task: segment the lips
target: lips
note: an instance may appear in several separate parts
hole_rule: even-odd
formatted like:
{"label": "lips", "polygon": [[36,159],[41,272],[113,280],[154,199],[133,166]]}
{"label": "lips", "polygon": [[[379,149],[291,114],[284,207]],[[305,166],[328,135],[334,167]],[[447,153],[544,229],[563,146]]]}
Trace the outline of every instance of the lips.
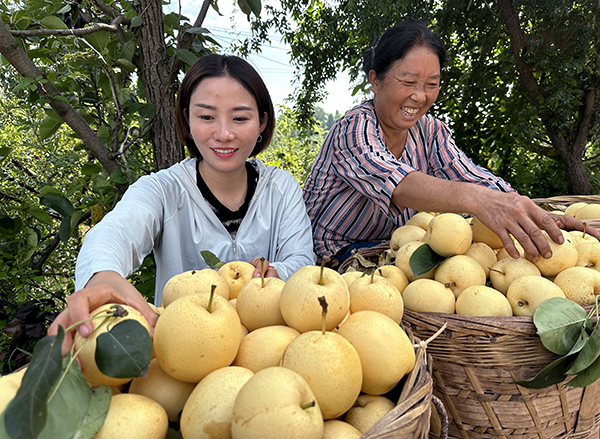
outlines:
{"label": "lips", "polygon": [[231,148],[212,148],[210,149],[214,152],[217,157],[222,158],[229,158],[233,156],[237,151],[237,149]]}
{"label": "lips", "polygon": [[418,113],[419,109],[420,108],[405,107],[401,107],[400,109],[403,114],[410,117],[414,116]]}

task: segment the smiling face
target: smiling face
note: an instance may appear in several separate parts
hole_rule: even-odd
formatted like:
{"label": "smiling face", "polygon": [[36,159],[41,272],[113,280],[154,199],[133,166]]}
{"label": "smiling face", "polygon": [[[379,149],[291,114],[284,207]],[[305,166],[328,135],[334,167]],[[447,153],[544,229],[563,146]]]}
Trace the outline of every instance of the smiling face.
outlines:
{"label": "smiling face", "polygon": [[430,49],[425,47],[416,47],[406,52],[403,58],[399,59],[393,63],[383,79],[377,77],[374,71],[369,72],[369,77],[375,97],[374,102],[376,114],[383,131],[386,142],[391,143],[412,127],[428,110],[435,101],[439,93],[440,75],[440,64],[438,55]]}
{"label": "smiling face", "polygon": [[226,173],[245,172],[245,162],[253,151],[259,135],[266,125],[266,113],[261,123],[255,98],[244,87],[240,82],[228,76],[206,78],[197,85],[190,98],[190,104],[187,112],[191,135],[203,158],[200,167],[203,177],[206,172]]}

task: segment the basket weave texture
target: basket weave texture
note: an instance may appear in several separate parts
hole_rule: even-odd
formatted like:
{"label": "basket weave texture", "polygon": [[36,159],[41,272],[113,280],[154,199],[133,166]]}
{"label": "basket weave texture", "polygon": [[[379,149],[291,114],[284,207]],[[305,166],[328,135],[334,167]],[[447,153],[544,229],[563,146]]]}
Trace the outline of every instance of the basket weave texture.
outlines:
{"label": "basket weave texture", "polygon": [[[416,347],[415,356],[416,354],[415,366],[404,380],[397,405],[368,430],[360,439],[424,439],[428,437],[430,429],[430,418],[432,407],[433,390],[432,367],[432,358],[427,354],[425,343],[421,343],[413,334],[409,328],[405,327],[408,337]],[[445,425],[443,420],[447,418],[443,404],[434,404],[442,421],[442,430],[439,439],[447,439],[447,420]]]}
{"label": "basket weave texture", "polygon": [[426,338],[447,322],[446,330],[428,345],[428,351],[433,359],[434,392],[444,403],[450,419],[449,436],[465,439],[504,438],[534,439],[569,438],[598,438],[600,425],[600,380],[585,388],[568,387],[563,383],[542,389],[529,389],[519,386],[514,382],[532,377],[558,356],[545,349],[536,333],[535,326],[531,317],[470,317],[439,313],[419,313],[405,311],[403,321],[411,328],[417,337]]}

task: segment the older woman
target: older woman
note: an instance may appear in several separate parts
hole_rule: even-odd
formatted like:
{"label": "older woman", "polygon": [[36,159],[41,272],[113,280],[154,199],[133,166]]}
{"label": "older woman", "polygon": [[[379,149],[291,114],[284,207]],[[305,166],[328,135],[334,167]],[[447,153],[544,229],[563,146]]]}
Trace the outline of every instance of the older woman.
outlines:
{"label": "older woman", "polygon": [[[547,258],[551,256],[550,246],[540,230],[546,230],[551,238],[559,244],[564,241],[560,228],[583,230],[583,224],[572,217],[547,213],[527,197],[519,195],[509,184],[473,162],[456,146],[446,124],[426,113],[438,97],[446,51],[440,38],[419,21],[408,21],[388,29],[364,56],[363,70],[371,84],[374,97],[349,110],[332,128],[317,156],[304,186],[304,198],[312,225],[316,253],[320,257],[333,256],[340,262],[349,256],[352,249],[371,245],[390,238],[393,232],[419,210],[473,214],[498,235],[511,256],[518,258],[519,254],[510,235],[517,239],[530,259],[537,260],[540,254]],[[600,238],[595,229],[589,233]]]}

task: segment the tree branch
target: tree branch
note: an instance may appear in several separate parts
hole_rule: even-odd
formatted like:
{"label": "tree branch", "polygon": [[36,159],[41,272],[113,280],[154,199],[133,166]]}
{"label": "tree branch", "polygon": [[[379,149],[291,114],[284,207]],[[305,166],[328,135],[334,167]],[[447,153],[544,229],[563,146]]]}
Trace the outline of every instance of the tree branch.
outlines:
{"label": "tree branch", "polygon": [[22,30],[11,30],[10,33],[15,37],[26,38],[36,36],[82,36],[91,34],[100,31],[106,31],[116,33],[120,25],[114,24],[95,23],[95,24],[81,28],[73,29],[44,29]]}

